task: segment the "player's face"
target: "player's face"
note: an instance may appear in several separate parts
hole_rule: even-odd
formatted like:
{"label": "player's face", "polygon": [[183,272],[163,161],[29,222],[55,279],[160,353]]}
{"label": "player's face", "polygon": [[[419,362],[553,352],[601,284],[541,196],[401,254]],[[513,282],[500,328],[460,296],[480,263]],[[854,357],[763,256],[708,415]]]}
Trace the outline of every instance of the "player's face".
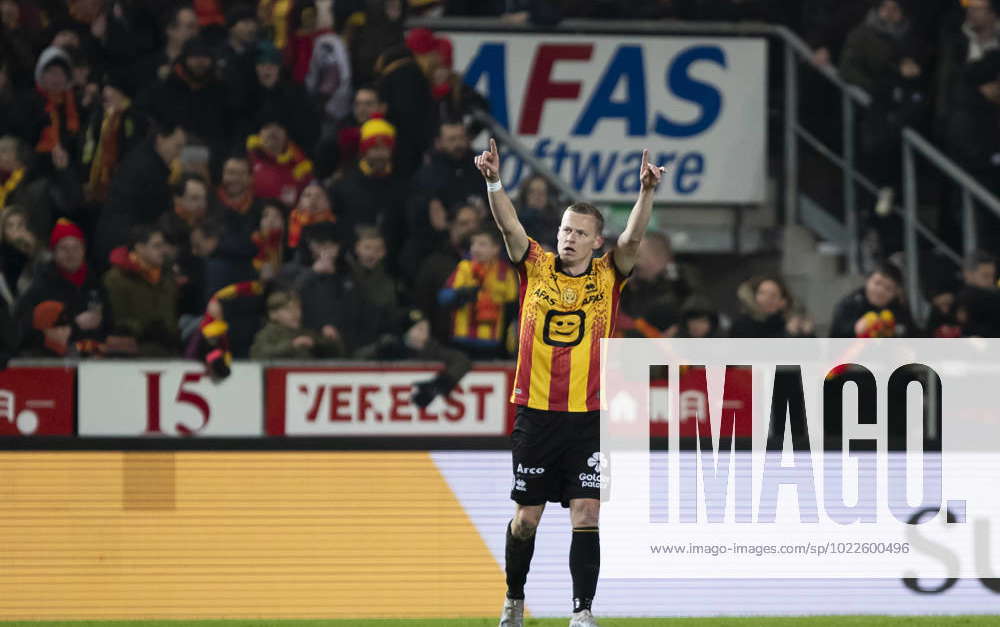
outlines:
{"label": "player's face", "polygon": [[557,236],[557,252],[562,262],[571,264],[590,258],[594,250],[602,245],[603,239],[597,231],[597,220],[592,216],[566,210],[563,214],[562,221]]}

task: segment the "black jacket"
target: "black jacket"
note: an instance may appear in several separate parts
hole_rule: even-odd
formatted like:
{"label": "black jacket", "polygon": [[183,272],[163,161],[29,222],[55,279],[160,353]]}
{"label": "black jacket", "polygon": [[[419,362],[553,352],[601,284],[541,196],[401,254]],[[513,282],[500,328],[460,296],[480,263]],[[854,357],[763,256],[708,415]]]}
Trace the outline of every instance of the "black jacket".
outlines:
{"label": "black jacket", "polygon": [[107,267],[109,253],[116,247],[126,243],[129,229],[134,225],[155,223],[161,215],[172,209],[173,201],[169,180],[170,171],[168,166],[155,150],[151,139],[139,146],[125,158],[112,181],[109,192],[108,201],[98,221],[93,257],[101,268]]}
{"label": "black jacket", "polygon": [[424,154],[431,144],[437,127],[437,106],[432,96],[430,84],[412,55],[403,46],[386,53],[382,60],[384,68],[377,84],[381,99],[386,105],[386,117],[397,129],[395,153],[395,162],[398,173],[407,178],[420,166]]}
{"label": "black jacket", "polygon": [[[875,307],[866,299],[863,286],[844,297],[835,307],[830,332],[830,337],[851,338],[856,337],[854,328],[857,321],[868,312],[879,312],[880,308]],[[893,313],[896,323],[896,337],[920,337],[920,330],[916,325],[907,307],[897,299],[886,308]]]}
{"label": "black jacket", "polygon": [[[19,351],[37,355],[46,354],[43,347],[44,335],[33,327],[34,308],[43,301],[56,301],[62,303],[65,307],[63,315],[73,329],[70,339],[70,343],[85,339],[103,340],[111,326],[111,313],[106,293],[97,273],[90,269],[83,285],[79,288],[61,276],[54,263],[48,263],[17,303],[14,316],[17,322]],[[86,311],[93,304],[100,304],[102,311],[102,324],[98,329],[87,331],[77,328],[75,321],[76,316]]]}
{"label": "black jacket", "polygon": [[320,333],[326,324],[336,327],[348,353],[373,342],[378,338],[379,329],[385,324],[377,319],[376,309],[367,302],[360,286],[356,284],[349,270],[345,269],[332,274],[321,274],[309,269],[302,274],[297,282],[302,304],[302,326]]}
{"label": "black jacket", "polygon": [[356,225],[376,225],[384,234],[388,251],[399,250],[404,234],[404,218],[408,189],[405,180],[395,173],[382,177],[367,176],[356,165],[336,182],[332,190],[332,205],[338,219],[348,236],[352,238]]}

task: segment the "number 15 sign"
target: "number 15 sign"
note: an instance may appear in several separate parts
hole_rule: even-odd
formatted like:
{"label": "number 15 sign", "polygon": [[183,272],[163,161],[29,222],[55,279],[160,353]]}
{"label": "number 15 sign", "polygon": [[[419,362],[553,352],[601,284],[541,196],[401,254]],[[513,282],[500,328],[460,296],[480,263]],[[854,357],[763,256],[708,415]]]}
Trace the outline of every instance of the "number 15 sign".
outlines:
{"label": "number 15 sign", "polygon": [[199,436],[261,436],[263,432],[261,369],[257,364],[233,364],[231,376],[221,382],[213,382],[202,365],[195,362],[149,362],[136,361],[117,363],[83,363],[79,369],[79,396],[78,431],[80,436],[157,436],[176,437]]}

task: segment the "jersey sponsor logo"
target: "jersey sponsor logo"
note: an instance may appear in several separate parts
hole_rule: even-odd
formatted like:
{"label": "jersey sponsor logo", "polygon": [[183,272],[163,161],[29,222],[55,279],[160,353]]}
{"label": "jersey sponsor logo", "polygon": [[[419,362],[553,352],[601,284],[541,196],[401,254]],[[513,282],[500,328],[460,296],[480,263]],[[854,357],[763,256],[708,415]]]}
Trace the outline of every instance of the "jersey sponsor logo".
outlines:
{"label": "jersey sponsor logo", "polygon": [[590,294],[582,301],[581,306],[585,306],[589,304],[604,301],[605,295],[602,291],[597,293]]}
{"label": "jersey sponsor logo", "polygon": [[603,477],[599,472],[595,473],[580,473],[578,477],[581,487],[598,488],[606,487],[608,484],[608,479]]}
{"label": "jersey sponsor logo", "polygon": [[543,287],[539,287],[533,292],[533,296],[545,302],[551,306],[556,306],[557,302],[547,289]]}
{"label": "jersey sponsor logo", "polygon": [[543,339],[546,344],[558,347],[571,347],[579,345],[584,336],[584,327],[585,313],[581,310],[566,312],[554,310],[549,310],[546,315],[543,331]]}
{"label": "jersey sponsor logo", "polygon": [[518,463],[516,471],[519,474],[536,475],[540,475],[544,474],[545,470],[543,467],[525,467]]}
{"label": "jersey sponsor logo", "polygon": [[515,479],[513,485],[513,489],[518,491],[526,492],[526,482],[522,479]]}

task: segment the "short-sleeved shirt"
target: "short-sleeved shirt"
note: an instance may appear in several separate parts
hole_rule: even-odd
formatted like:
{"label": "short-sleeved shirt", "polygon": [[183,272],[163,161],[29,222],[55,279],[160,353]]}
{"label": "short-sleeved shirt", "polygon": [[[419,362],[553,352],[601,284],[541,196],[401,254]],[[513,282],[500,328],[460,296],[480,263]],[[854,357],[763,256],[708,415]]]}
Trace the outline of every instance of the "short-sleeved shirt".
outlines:
{"label": "short-sleeved shirt", "polygon": [[559,259],[554,253],[545,251],[535,240],[529,240],[529,247],[523,259],[517,265],[520,284],[519,341],[518,358],[511,400],[515,404],[543,410],[578,412],[600,410],[600,339],[612,336],[622,291],[627,278],[615,267],[611,253],[592,259],[588,270],[580,276],[571,276],[561,271]]}

